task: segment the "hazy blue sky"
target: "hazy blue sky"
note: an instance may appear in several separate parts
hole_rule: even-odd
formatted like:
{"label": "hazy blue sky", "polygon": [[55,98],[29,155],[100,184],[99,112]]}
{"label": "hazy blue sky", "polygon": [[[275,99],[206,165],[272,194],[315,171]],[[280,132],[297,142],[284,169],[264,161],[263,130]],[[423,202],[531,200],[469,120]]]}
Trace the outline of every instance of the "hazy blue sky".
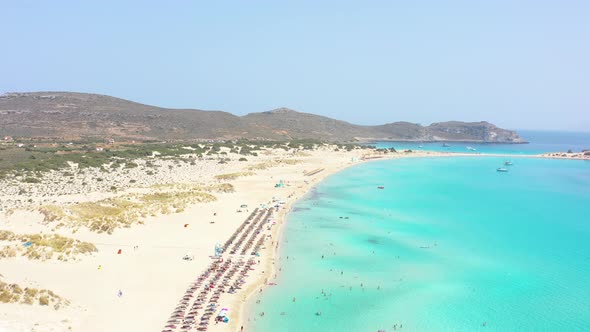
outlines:
{"label": "hazy blue sky", "polygon": [[0,0],[0,92],[13,91],[63,90],[102,93],[158,106],[225,110],[237,114],[263,111],[282,106],[363,124],[372,124],[404,120],[425,124],[452,119],[470,121],[487,120],[508,128],[541,128],[588,130],[590,124],[590,1],[495,0],[439,1],[205,1],[16,1]]}

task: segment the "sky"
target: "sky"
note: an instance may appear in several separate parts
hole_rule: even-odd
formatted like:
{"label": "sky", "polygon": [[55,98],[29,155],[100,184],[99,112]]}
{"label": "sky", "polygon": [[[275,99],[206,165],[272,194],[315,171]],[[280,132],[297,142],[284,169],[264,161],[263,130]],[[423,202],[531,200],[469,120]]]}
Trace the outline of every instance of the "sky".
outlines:
{"label": "sky", "polygon": [[58,1],[0,0],[0,92],[55,91],[73,91],[105,94],[161,107],[221,110],[240,115],[283,107],[331,117],[359,124],[379,124],[397,121],[407,121],[425,124],[449,120],[489,121],[505,128],[590,131],[590,2],[562,0],[424,1],[277,1],[145,1]]}

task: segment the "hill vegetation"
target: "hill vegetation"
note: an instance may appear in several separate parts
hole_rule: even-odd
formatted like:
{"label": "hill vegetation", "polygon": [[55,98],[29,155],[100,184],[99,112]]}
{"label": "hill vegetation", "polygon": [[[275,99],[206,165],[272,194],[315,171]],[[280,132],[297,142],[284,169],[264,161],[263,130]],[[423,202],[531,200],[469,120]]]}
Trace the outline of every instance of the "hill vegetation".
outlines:
{"label": "hill vegetation", "polygon": [[454,141],[521,143],[525,142],[515,132],[499,128],[487,122],[449,122],[437,123],[427,126],[405,122],[398,122],[375,126],[363,126],[312,114],[299,112],[286,108],[259,113],[253,113],[240,117],[223,111],[207,111],[192,109],[168,109],[147,105],[103,95],[67,92],[36,92],[32,93],[8,93],[0,96],[0,135],[25,138],[73,141],[87,140],[98,142],[111,139],[128,141],[197,140],[230,140],[241,139],[274,140],[311,139],[334,142],[345,142],[381,140]]}

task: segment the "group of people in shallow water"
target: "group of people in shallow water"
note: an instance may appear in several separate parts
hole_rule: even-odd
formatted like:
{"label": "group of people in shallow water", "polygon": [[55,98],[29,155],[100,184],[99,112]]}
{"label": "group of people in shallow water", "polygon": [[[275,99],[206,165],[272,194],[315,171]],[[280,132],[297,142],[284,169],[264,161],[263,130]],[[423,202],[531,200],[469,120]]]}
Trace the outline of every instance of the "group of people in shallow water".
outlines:
{"label": "group of people in shallow water", "polygon": [[[403,327],[403,324],[400,323],[399,325],[397,324],[395,324],[391,327],[395,330],[398,330],[399,327],[400,331]],[[376,332],[387,332],[384,330],[379,330]]]}

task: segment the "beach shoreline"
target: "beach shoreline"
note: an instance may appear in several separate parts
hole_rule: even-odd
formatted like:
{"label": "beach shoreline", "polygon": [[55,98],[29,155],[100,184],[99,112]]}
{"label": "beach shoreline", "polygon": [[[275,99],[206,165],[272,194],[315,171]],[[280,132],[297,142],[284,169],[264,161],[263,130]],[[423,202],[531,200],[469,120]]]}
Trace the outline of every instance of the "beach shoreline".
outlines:
{"label": "beach shoreline", "polygon": [[[346,166],[328,171],[324,171],[323,176],[314,180],[313,184],[309,184],[307,188],[295,192],[292,199],[287,202],[281,211],[281,216],[277,218],[278,224],[273,233],[274,240],[271,244],[270,248],[267,248],[267,255],[265,259],[265,270],[269,271],[269,276],[273,276],[272,279],[276,280],[280,272],[277,267],[277,259],[282,248],[282,240],[284,238],[288,215],[292,210],[294,205],[303,198],[317,185],[330,176],[350,167],[361,164],[363,162],[352,163]],[[238,310],[237,323],[232,330],[238,330],[238,327],[243,327],[248,331],[249,319],[246,318],[249,316],[248,306],[249,302],[257,292],[264,292],[265,288],[269,286],[261,276],[258,280],[253,282],[243,295],[242,300],[237,304]]]}
{"label": "beach shoreline", "polygon": [[[172,310],[188,284],[208,265],[214,244],[225,242],[229,232],[237,229],[245,215],[231,210],[243,204],[253,207],[270,202],[276,195],[286,199],[275,217],[277,224],[271,231],[271,238],[260,252],[260,261],[240,292],[222,297],[223,306],[231,308],[229,324],[210,325],[212,331],[234,331],[249,325],[248,319],[253,315],[248,305],[255,294],[265,289],[280,272],[278,261],[288,216],[295,204],[328,177],[350,167],[368,162],[407,158],[454,157],[553,158],[548,155],[481,154],[423,151],[388,153],[378,153],[359,150],[335,152],[333,148],[322,148],[298,157],[299,163],[276,165],[253,174],[228,181],[236,188],[234,193],[215,194],[219,197],[215,202],[191,204],[181,213],[150,216],[140,225],[119,229],[112,235],[94,233],[84,229],[73,232],[68,228],[53,230],[51,224],[44,223],[41,215],[31,212],[18,212],[0,221],[0,229],[24,233],[44,232],[60,234],[95,243],[100,251],[88,257],[82,257],[78,262],[32,261],[21,257],[0,260],[0,267],[7,282],[16,282],[24,286],[37,285],[53,290],[72,301],[73,306],[67,310],[49,311],[34,306],[40,324],[62,326],[63,330],[91,332],[104,330],[125,331],[138,326],[115,323],[127,318],[145,316],[143,303],[154,297],[162,298],[162,303],[153,308],[140,327],[147,331],[157,331],[166,322],[166,314]],[[210,185],[223,183],[214,176],[222,172],[237,171],[263,161],[294,156],[274,153],[247,163],[220,168],[212,164],[204,169]],[[5,304],[6,311],[0,321],[11,321],[16,324],[27,307]],[[183,263],[176,260],[190,250],[197,258],[193,263]],[[82,281],[67,283],[58,276],[66,272]],[[125,289],[125,295],[121,300],[104,294],[116,293],[118,287]],[[285,188],[278,189],[272,185],[281,179],[288,184]],[[145,274],[153,276],[151,282],[136,282]],[[191,178],[182,171],[179,183]],[[97,290],[88,290],[86,280],[96,286]],[[115,255],[116,248],[123,248],[123,255]],[[24,268],[31,273],[31,277],[21,275]],[[80,195],[79,200],[83,203],[89,195]],[[153,189],[145,188],[139,191],[150,193]],[[155,264],[161,264],[161,269],[149,267]],[[106,268],[97,273],[97,266]],[[67,322],[60,325],[56,320]],[[172,275],[163,270],[173,271]]]}
{"label": "beach shoreline", "polygon": [[[348,168],[366,163],[407,158],[451,157],[458,157],[465,156],[469,157],[480,156],[475,154],[426,151],[416,151],[411,154],[405,154],[380,155],[358,160],[357,162],[348,164],[338,168],[333,168],[323,172],[323,176],[317,179],[304,190],[302,190],[298,196],[288,202],[284,207],[282,217],[278,219],[278,226],[275,230],[277,234],[273,234],[273,238],[279,239],[283,239],[288,216],[295,204],[304,197],[319,184],[327,178]],[[249,310],[248,305],[257,291],[262,292],[269,286],[264,280],[264,278],[257,278],[248,288],[242,298],[242,300],[235,304],[239,308],[238,311],[237,323],[228,330],[237,331],[243,326],[245,330],[249,330],[248,324],[250,324],[248,316],[252,314]],[[277,259],[282,248],[280,241],[278,244],[271,249],[270,255],[265,255],[265,265],[270,271],[269,275],[273,275],[275,280],[278,276]]]}
{"label": "beach shoreline", "polygon": [[[498,154],[488,153],[461,153],[449,152],[427,151],[413,151],[411,155],[400,152],[394,155],[381,155],[377,157],[364,159],[337,169],[332,169],[322,175],[325,175],[319,179],[305,190],[297,197],[293,200],[290,200],[285,207],[283,215],[278,221],[279,226],[275,229],[277,237],[273,232],[273,238],[282,239],[284,236],[288,215],[292,210],[293,206],[306,195],[316,186],[330,176],[338,173],[350,167],[370,162],[408,158],[450,157],[501,157],[511,159],[526,158],[549,159],[572,160],[590,160],[590,157],[579,155],[568,155],[562,156],[561,152],[558,156],[552,153],[529,155]],[[235,331],[242,326],[247,330],[250,323],[248,317],[255,313],[249,311],[248,305],[258,290],[264,291],[269,285],[264,282],[263,278],[259,278],[259,280],[251,285],[243,296],[243,300],[237,303],[239,314],[237,318],[237,324],[233,325]],[[279,273],[276,262],[281,250],[280,242],[265,259],[266,263],[265,265],[270,271],[270,275],[276,276],[272,279],[277,279]]]}

